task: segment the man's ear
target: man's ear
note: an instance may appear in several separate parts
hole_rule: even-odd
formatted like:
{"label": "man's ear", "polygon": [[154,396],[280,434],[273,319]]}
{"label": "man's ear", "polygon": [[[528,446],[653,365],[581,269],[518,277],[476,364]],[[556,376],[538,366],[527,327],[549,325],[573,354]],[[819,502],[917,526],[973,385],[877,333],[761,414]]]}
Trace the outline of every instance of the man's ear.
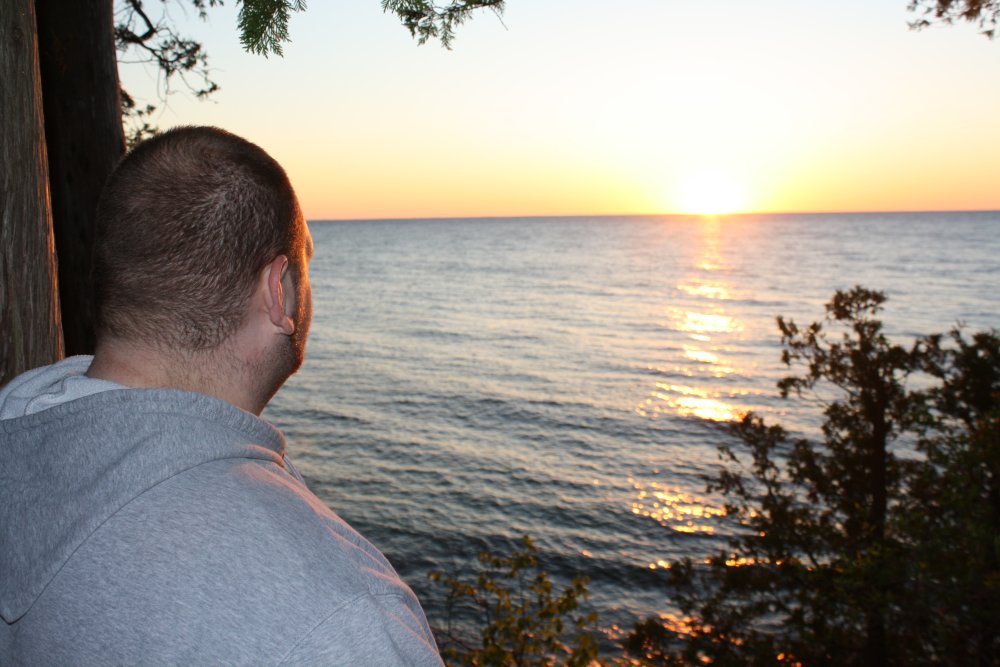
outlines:
{"label": "man's ear", "polygon": [[265,300],[270,321],[273,325],[281,329],[282,333],[289,335],[295,332],[295,325],[294,321],[287,313],[290,309],[289,299],[293,296],[284,290],[283,281],[288,270],[288,257],[279,254],[265,269],[267,290],[266,288]]}

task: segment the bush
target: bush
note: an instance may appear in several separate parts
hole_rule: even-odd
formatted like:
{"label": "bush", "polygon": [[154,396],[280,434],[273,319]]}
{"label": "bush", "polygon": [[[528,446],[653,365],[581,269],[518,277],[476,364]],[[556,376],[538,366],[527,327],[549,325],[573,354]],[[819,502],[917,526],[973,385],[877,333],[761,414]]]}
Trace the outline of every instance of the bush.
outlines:
{"label": "bush", "polygon": [[[596,664],[598,650],[595,639],[597,618],[595,613],[574,615],[587,597],[586,578],[577,577],[561,592],[557,593],[547,573],[538,569],[536,548],[529,536],[523,536],[518,549],[509,557],[500,557],[485,553],[480,554],[480,570],[473,585],[435,571],[431,580],[443,582],[448,588],[449,619],[447,628],[435,633],[447,665],[485,665],[501,667],[529,667],[562,664],[573,667]],[[451,623],[454,613],[464,611],[477,617],[482,627],[479,641],[455,633]]]}

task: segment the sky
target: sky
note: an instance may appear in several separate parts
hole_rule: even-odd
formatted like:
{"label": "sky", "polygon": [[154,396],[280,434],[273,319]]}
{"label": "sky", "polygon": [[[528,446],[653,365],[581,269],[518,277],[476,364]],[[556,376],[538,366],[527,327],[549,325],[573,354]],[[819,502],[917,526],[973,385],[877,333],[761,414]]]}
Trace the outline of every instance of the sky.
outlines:
{"label": "sky", "polygon": [[161,107],[153,119],[162,129],[180,124],[216,124],[261,145],[287,169],[308,220],[322,219],[765,212],[1000,210],[1000,39],[989,41],[968,24],[911,32],[907,0],[627,0],[509,0],[502,19],[486,11],[461,28],[450,52],[435,43],[419,46],[393,15],[383,14],[379,0],[312,0],[304,13],[293,14],[283,57],[264,58],[243,52],[238,40],[235,2],[211,9],[206,23],[170,4],[170,17],[205,45],[219,90],[208,102],[195,101],[177,81],[163,103],[164,86],[153,70],[130,64],[119,69],[127,90]]}

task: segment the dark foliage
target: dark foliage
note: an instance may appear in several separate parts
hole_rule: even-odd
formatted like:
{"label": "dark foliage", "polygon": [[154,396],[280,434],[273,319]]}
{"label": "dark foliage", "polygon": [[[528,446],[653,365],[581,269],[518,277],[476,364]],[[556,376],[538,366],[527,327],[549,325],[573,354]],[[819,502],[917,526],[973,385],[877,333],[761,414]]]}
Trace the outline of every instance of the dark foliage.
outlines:
{"label": "dark foliage", "polygon": [[1000,665],[1000,338],[996,332],[976,333],[967,341],[959,330],[952,331],[948,337],[934,336],[924,341],[926,371],[941,381],[930,393],[931,425],[918,443],[927,461],[914,469],[908,495],[900,513],[901,530],[913,541],[910,614],[907,623],[922,630],[913,634],[914,654],[953,664]]}
{"label": "dark foliage", "polygon": [[266,56],[270,53],[283,56],[282,43],[290,40],[288,24],[290,13],[304,11],[306,7],[305,0],[245,0],[242,4],[238,17],[241,43],[248,52]]}
{"label": "dark foliage", "polygon": [[996,0],[911,0],[908,9],[921,15],[920,19],[911,23],[911,27],[915,29],[924,29],[936,23],[951,25],[958,21],[963,21],[976,24],[984,35],[991,39],[996,36],[997,25],[1000,20],[1000,3]]}

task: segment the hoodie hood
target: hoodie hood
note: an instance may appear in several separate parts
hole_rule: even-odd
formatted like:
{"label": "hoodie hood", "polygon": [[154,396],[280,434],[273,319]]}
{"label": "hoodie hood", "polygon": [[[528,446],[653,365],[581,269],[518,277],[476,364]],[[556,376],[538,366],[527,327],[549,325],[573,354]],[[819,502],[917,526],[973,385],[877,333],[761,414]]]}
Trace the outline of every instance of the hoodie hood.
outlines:
{"label": "hoodie hood", "polygon": [[33,369],[18,376],[0,389],[0,420],[13,418],[35,413],[92,394],[114,389],[125,389],[123,385],[104,380],[86,377],[85,373],[89,370],[93,357],[88,354],[70,357],[51,365]]}
{"label": "hoodie hood", "polygon": [[191,468],[222,459],[244,458],[264,460],[284,467],[284,439],[272,425],[223,401],[203,395],[169,389],[98,388],[93,379],[80,377],[91,362],[74,358],[18,377],[0,392],[0,482],[0,616],[11,624],[28,611],[77,548],[119,509],[158,483]]}

